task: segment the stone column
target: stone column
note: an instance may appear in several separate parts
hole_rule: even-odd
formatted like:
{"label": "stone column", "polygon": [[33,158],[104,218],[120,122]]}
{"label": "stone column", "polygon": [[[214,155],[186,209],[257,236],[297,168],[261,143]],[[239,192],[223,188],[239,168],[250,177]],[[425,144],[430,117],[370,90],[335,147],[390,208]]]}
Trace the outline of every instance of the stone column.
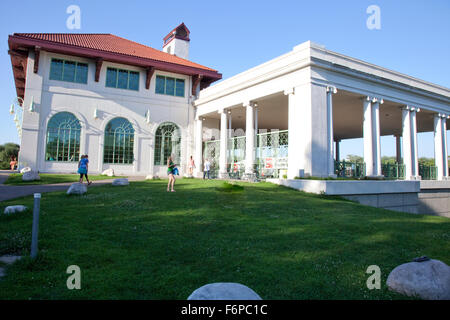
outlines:
{"label": "stone column", "polygon": [[246,109],[246,150],[245,157],[246,155],[245,164],[245,174],[247,179],[251,180],[255,178],[254,168],[255,156],[254,144],[255,138],[255,132],[254,123],[255,125],[254,116],[254,107],[252,102],[247,101],[243,105]]}
{"label": "stone column", "polygon": [[443,166],[444,170],[444,174],[443,172],[444,179],[448,179],[449,175],[448,162],[448,158],[447,139],[447,128],[446,123],[447,117],[445,114],[441,121],[442,129],[442,144],[443,144],[442,149],[444,164]]}
{"label": "stone column", "polygon": [[437,180],[443,180],[445,170],[444,165],[444,157],[443,153],[444,149],[442,129],[442,123],[443,119],[441,114],[435,114],[434,117],[434,151],[435,165],[437,168]]}
{"label": "stone column", "polygon": [[220,144],[219,167],[219,177],[223,179],[224,179],[228,178],[227,165],[227,151],[228,143],[227,120],[227,113],[224,109],[217,111],[220,115]]}
{"label": "stone column", "polygon": [[372,130],[373,146],[372,144],[373,150],[373,176],[382,176],[381,165],[381,149],[380,126],[379,107],[383,102],[383,100],[379,101],[377,98],[373,98],[371,107],[372,109]]}
{"label": "stone column", "polygon": [[299,125],[299,119],[301,119],[301,111],[300,106],[296,97],[294,88],[290,88],[286,90],[285,89],[284,94],[288,96],[288,128],[289,132],[288,137],[288,171],[287,175],[288,179],[292,179],[295,177],[301,177],[304,173],[303,169],[304,169],[302,144],[305,137],[302,136],[302,126]]}
{"label": "stone column", "polygon": [[366,97],[363,101],[363,138],[364,148],[363,152],[364,160],[366,167],[366,176],[374,176],[374,168],[373,139],[373,134],[372,125],[373,123],[372,118],[371,97]]}
{"label": "stone column", "polygon": [[328,176],[335,176],[334,163],[334,141],[333,118],[333,104],[332,95],[337,92],[337,88],[329,86],[331,87],[327,87],[327,129],[328,163]]}
{"label": "stone column", "polygon": [[419,172],[418,153],[417,132],[417,126],[416,113],[420,111],[420,109],[419,108],[411,107],[410,110],[410,115],[411,119],[410,123],[411,127],[411,147],[412,169],[412,173],[413,179],[418,180],[420,180]]}
{"label": "stone column", "polygon": [[403,163],[405,166],[405,180],[409,180],[413,179],[412,157],[411,134],[411,126],[410,107],[406,106],[406,107],[402,108],[402,128],[403,132],[402,136],[403,156]]}
{"label": "stone column", "polygon": [[195,165],[194,174],[197,178],[202,176],[202,171],[203,153],[202,155],[203,149],[203,121],[201,117],[197,117],[195,120],[195,152],[194,157]]}

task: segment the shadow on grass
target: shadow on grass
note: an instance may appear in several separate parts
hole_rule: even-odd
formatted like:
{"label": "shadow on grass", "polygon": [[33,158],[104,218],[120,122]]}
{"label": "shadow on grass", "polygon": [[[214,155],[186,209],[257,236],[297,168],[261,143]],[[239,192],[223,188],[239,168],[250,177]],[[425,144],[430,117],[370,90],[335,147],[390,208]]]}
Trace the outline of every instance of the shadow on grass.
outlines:
{"label": "shadow on grass", "polygon": [[[426,255],[448,263],[450,256],[450,223],[445,218],[407,214],[363,206],[340,198],[308,194],[266,183],[254,184],[237,183],[239,192],[222,192],[222,181],[189,180],[177,180],[176,193],[166,193],[167,181],[134,182],[124,189],[108,185],[90,189],[87,195],[69,198],[62,192],[43,195],[41,208],[40,259],[33,264],[19,263],[9,270],[6,278],[0,284],[0,298],[76,299],[81,298],[106,299],[185,299],[196,288],[211,282],[239,282],[249,286],[265,299],[381,299],[404,298],[388,291],[384,283],[390,271],[396,266],[420,255]],[[30,213],[0,218],[0,254],[9,253],[28,254],[31,225]],[[83,290],[77,292],[67,291],[65,269],[72,264],[79,265],[83,273]],[[368,290],[365,285],[368,275],[364,272],[372,263],[381,267],[383,282],[381,290]],[[32,197],[7,201],[7,205],[19,203],[31,205]]]}

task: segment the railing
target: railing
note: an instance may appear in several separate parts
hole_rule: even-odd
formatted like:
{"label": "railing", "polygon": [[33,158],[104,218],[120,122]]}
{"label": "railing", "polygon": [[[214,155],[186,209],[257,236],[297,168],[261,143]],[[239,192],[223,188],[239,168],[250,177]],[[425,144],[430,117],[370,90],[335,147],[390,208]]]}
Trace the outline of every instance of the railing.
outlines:
{"label": "railing", "polygon": [[423,165],[419,164],[419,175],[420,175],[422,180],[436,180],[437,178],[437,167],[435,166],[431,166]]}
{"label": "railing", "polygon": [[382,165],[382,173],[386,179],[405,179],[405,165],[396,163],[395,164],[391,163],[385,163],[383,164]]}
{"label": "railing", "polygon": [[254,169],[258,179],[271,178],[282,178],[282,175],[287,171],[288,155],[288,130],[282,130],[280,131],[273,131],[257,134],[256,148],[255,167]]}
{"label": "railing", "polygon": [[[210,178],[218,178],[219,166],[220,144],[220,140],[212,140],[210,141],[205,141],[204,144],[204,159],[209,159],[210,163],[211,163],[210,172]],[[202,170],[203,172],[203,167]]]}
{"label": "railing", "polygon": [[354,162],[342,161],[335,161],[335,173],[338,177],[345,178],[361,178],[365,176],[365,163]]}

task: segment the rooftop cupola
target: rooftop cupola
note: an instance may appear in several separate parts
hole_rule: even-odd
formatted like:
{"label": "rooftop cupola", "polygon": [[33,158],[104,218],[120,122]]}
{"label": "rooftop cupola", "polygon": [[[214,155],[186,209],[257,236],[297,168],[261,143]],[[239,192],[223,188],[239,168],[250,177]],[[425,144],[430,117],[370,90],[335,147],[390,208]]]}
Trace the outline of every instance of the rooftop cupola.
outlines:
{"label": "rooftop cupola", "polygon": [[189,43],[190,41],[189,36],[190,32],[188,28],[186,27],[184,23],[182,23],[175,28],[164,38],[163,51],[164,52],[177,56],[184,59],[189,59]]}

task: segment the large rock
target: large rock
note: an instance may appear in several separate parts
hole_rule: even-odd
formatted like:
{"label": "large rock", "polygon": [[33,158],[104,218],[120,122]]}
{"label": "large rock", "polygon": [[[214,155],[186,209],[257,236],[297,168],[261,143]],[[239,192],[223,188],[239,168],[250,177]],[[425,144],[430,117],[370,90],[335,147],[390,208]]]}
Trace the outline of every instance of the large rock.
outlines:
{"label": "large rock", "polygon": [[87,192],[87,185],[80,183],[72,183],[67,191],[67,192],[68,195],[72,194],[81,195]]}
{"label": "large rock", "polygon": [[26,173],[27,172],[31,171],[33,170],[29,167],[25,167],[21,169],[20,172],[22,174]]}
{"label": "large rock", "polygon": [[34,171],[26,171],[22,176],[22,180],[25,181],[31,181],[40,180],[40,176],[39,176],[38,172]]}
{"label": "large rock", "polygon": [[406,263],[396,267],[389,275],[386,283],[389,289],[396,292],[404,295],[417,297],[428,300],[450,300],[450,267],[443,262],[438,260],[431,259],[427,261]]}
{"label": "large rock", "polygon": [[102,175],[110,176],[110,177],[114,176],[114,171],[111,167],[110,169],[107,169],[102,172]]}
{"label": "large rock", "polygon": [[260,296],[251,289],[244,285],[237,283],[211,283],[213,284],[208,284],[201,287],[192,292],[192,293],[188,298],[188,300],[262,300]]}
{"label": "large rock", "polygon": [[12,206],[7,206],[4,211],[4,214],[11,214],[19,212],[22,212],[27,210],[27,207],[23,205],[16,205]]}
{"label": "large rock", "polygon": [[129,182],[127,178],[120,178],[118,179],[114,179],[112,183],[112,185],[117,186],[124,186],[129,185]]}

